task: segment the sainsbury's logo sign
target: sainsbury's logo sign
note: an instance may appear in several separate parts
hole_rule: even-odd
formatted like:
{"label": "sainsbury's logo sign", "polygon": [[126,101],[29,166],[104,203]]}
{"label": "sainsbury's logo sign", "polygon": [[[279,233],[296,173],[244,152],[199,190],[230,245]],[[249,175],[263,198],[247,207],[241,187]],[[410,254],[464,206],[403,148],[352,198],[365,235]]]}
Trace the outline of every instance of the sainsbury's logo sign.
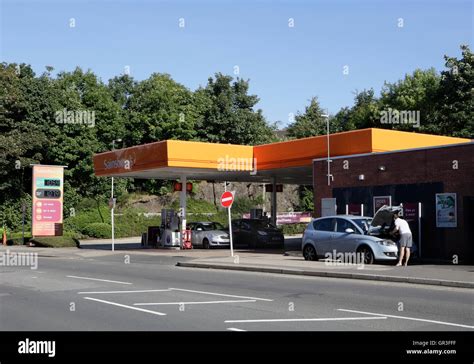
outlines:
{"label": "sainsbury's logo sign", "polygon": [[105,160],[104,163],[104,168],[107,169],[112,169],[119,168],[126,169],[130,169],[134,164],[133,160],[129,159],[117,159],[113,160]]}

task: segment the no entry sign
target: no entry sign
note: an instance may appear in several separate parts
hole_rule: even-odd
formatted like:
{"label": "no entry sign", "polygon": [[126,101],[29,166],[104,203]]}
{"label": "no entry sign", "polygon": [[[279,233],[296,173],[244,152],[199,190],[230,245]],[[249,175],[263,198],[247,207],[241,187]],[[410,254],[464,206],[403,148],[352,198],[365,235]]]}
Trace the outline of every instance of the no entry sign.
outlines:
{"label": "no entry sign", "polygon": [[234,196],[232,192],[228,191],[227,191],[223,193],[221,197],[221,205],[226,208],[232,207],[231,206],[234,200]]}

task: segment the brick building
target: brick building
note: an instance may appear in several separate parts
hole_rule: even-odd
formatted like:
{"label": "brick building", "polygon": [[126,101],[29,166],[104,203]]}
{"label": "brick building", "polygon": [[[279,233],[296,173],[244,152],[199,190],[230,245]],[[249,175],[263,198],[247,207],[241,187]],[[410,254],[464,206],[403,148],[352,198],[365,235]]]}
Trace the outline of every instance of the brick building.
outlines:
{"label": "brick building", "polygon": [[[328,172],[327,159],[323,158],[313,160],[313,175],[315,216],[322,216],[322,198],[336,198],[336,214],[343,214],[363,204],[363,215],[374,216],[374,196],[390,196],[392,205],[403,204],[417,210],[421,202],[421,218],[418,218],[418,211],[411,211],[408,217],[414,236],[414,241],[418,242],[421,232],[421,258],[425,261],[452,261],[457,256],[460,263],[474,263],[474,142],[461,144],[387,152],[331,157],[330,170],[333,179],[328,187]],[[437,223],[437,215],[441,219],[439,209],[436,202],[436,193],[455,193],[455,206],[452,227],[441,227],[442,223]]]}

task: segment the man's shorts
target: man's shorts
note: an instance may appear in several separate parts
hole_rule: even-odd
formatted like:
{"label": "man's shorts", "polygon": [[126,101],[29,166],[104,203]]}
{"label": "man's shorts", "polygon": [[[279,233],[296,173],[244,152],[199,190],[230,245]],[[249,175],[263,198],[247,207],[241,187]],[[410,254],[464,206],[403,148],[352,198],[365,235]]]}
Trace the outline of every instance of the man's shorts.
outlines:
{"label": "man's shorts", "polygon": [[411,248],[412,246],[412,234],[408,233],[406,233],[400,235],[400,247],[406,247]]}

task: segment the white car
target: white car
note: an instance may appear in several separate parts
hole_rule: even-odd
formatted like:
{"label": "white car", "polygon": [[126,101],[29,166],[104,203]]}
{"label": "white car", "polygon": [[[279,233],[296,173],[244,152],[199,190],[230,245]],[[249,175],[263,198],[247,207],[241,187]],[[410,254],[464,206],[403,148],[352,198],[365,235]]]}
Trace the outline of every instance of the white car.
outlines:
{"label": "white car", "polygon": [[225,228],[220,223],[214,222],[194,222],[188,224],[188,227],[191,231],[191,240],[193,247],[202,247],[206,249],[213,247],[228,247],[230,244],[229,235]]}

